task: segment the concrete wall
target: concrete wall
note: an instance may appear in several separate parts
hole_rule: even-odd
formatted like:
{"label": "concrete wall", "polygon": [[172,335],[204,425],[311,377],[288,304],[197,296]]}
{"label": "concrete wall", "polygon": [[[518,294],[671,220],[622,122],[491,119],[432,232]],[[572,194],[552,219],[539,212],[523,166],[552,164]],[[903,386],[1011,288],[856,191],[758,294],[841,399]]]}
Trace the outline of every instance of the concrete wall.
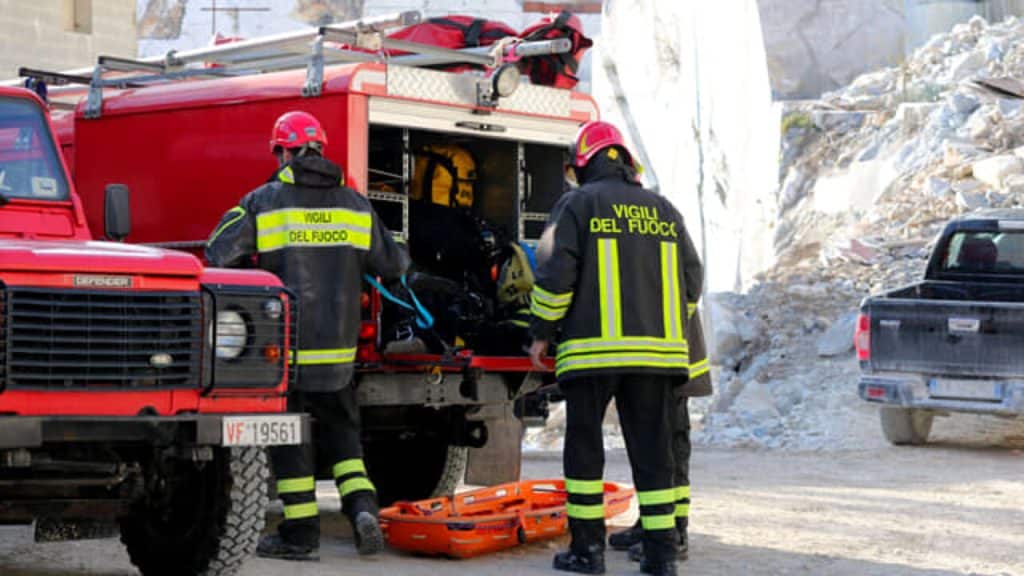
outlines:
{"label": "concrete wall", "polygon": [[[132,55],[136,50],[135,19],[136,0],[0,0],[0,78],[14,77],[18,68],[23,66],[55,70],[61,70],[94,64],[99,54]],[[75,4],[79,7],[79,25],[81,32],[72,31]],[[91,8],[91,18],[84,18],[85,11]]]}

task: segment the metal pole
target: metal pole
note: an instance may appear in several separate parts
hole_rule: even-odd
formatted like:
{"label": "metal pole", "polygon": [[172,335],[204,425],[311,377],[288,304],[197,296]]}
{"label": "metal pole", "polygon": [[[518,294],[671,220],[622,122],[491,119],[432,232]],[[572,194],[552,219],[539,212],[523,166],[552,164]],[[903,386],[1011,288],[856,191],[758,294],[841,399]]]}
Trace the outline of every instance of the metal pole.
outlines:
{"label": "metal pole", "polygon": [[[227,44],[205,47],[179,52],[172,51],[162,58],[143,59],[145,61],[166,59],[169,64],[180,65],[192,62],[209,61],[217,61],[217,58],[229,57],[259,48],[271,48],[284,46],[303,41],[313,41],[320,33],[320,29],[313,28],[284,33]],[[421,21],[421,14],[417,11],[407,11],[331,25],[325,28],[338,31],[347,31],[361,29],[375,29],[379,30],[409,25]]]}
{"label": "metal pole", "polygon": [[[423,53],[394,57],[390,59],[391,63],[409,66],[432,66],[463,62],[476,63],[465,58],[461,55],[489,55],[492,47],[479,47],[457,50],[459,57],[451,54],[439,55],[430,55]],[[517,43],[512,48],[513,55],[518,58],[552,54],[568,53],[571,49],[573,44],[567,37],[562,39]],[[485,66],[493,63],[493,58],[490,63],[484,63]]]}

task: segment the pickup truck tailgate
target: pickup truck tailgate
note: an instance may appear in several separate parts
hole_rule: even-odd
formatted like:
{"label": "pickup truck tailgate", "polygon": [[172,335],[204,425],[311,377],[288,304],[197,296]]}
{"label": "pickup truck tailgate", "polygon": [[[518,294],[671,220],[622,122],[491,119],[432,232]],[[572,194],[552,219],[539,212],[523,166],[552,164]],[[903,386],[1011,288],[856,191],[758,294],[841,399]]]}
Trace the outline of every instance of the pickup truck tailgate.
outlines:
{"label": "pickup truck tailgate", "polygon": [[945,300],[925,300],[894,298],[876,298],[869,303],[871,349],[870,368],[875,371],[913,372],[931,374],[996,377],[1024,375],[1024,304],[1001,302],[960,302]]}

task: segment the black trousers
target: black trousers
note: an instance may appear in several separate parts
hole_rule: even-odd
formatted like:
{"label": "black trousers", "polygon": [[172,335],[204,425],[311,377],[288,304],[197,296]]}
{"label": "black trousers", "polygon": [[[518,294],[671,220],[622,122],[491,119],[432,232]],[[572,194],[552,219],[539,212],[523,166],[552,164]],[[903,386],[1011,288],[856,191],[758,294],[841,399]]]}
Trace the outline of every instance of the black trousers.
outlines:
{"label": "black trousers", "polygon": [[[359,411],[355,389],[350,385],[336,392],[317,392],[291,391],[289,398],[289,411],[310,413],[318,424],[317,444],[319,454],[331,464],[333,475],[342,499],[343,510],[351,519],[360,511],[376,512],[375,490],[367,475],[362,456]],[[319,520],[316,503],[314,463],[310,462],[304,449],[298,445],[270,448],[271,461],[277,481],[277,491],[283,502],[285,520],[279,525],[279,533],[284,540],[292,543],[316,546],[319,542]]]}
{"label": "black trousers", "polygon": [[688,525],[690,502],[690,485],[689,474],[691,451],[690,433],[691,429],[688,408],[688,397],[681,394],[681,387],[676,387],[673,391],[673,401],[674,405],[672,427],[672,450],[674,458],[673,475],[673,483],[676,501],[675,514],[677,527],[684,530]]}
{"label": "black trousers", "polygon": [[672,429],[672,379],[664,376],[635,374],[598,376],[576,379],[559,384],[566,398],[567,414],[564,459],[570,531],[572,538],[571,549],[580,553],[596,547],[603,549],[605,540],[605,523],[603,503],[603,481],[604,459],[602,423],[610,399],[615,398],[639,500],[645,553],[656,562],[674,560],[676,547],[675,512],[677,498],[673,483]]}

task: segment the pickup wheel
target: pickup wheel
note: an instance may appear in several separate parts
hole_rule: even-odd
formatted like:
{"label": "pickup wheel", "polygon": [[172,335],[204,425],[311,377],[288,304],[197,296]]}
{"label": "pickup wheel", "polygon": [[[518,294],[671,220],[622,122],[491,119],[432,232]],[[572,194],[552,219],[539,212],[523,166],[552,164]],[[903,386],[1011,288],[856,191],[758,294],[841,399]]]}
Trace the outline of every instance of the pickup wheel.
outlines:
{"label": "pickup wheel", "polygon": [[412,439],[391,439],[375,441],[372,447],[367,448],[366,459],[370,477],[375,485],[381,506],[400,500],[416,500],[452,494],[465,476],[468,458],[468,448],[461,446],[452,446],[437,438],[417,437]]}
{"label": "pickup wheel", "polygon": [[922,445],[926,443],[932,426],[934,416],[930,412],[902,408],[882,407],[880,411],[880,419],[884,435],[889,442],[894,445]]}
{"label": "pickup wheel", "polygon": [[146,497],[135,506],[130,516],[121,521],[121,537],[131,559],[143,576],[178,576],[186,574],[209,576],[226,576],[236,574],[245,560],[253,554],[265,522],[268,478],[267,456],[262,448],[215,449],[213,462],[195,462],[179,461],[158,466],[162,471],[148,475]]}

